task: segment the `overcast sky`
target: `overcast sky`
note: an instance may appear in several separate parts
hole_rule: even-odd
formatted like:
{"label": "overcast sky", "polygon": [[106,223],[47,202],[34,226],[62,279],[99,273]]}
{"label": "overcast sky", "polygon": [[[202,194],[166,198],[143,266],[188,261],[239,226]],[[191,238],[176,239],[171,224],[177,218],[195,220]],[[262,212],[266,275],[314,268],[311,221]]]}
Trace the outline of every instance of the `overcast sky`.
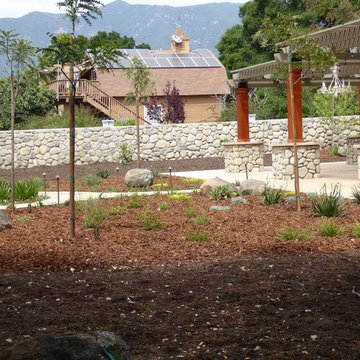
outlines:
{"label": "overcast sky", "polygon": [[[59,12],[59,10],[56,5],[57,1],[55,0],[0,0],[0,17],[19,17],[33,11],[52,12],[52,13]],[[219,3],[224,2],[243,3],[247,1],[247,0],[201,0],[126,0],[126,2],[133,4],[165,5],[176,6],[181,6],[202,4],[206,3],[215,2]],[[103,4],[107,4],[115,0],[102,0]]]}

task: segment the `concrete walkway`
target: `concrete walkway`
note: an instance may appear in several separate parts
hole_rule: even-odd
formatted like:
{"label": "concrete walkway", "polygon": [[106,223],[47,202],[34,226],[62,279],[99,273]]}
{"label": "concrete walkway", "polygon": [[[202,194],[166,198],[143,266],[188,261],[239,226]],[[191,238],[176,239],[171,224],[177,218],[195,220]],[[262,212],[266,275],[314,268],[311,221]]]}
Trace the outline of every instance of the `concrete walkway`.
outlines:
{"label": "concrete walkway", "polygon": [[[346,162],[333,162],[329,163],[321,163],[321,177],[316,179],[300,179],[300,192],[319,192],[322,187],[326,184],[327,189],[330,190],[331,186],[337,183],[341,183],[341,192],[344,197],[351,198],[351,189],[356,186],[360,185],[360,181],[358,178],[358,165],[346,165]],[[230,182],[241,181],[246,179],[246,173],[236,174],[227,173],[222,169],[218,170],[179,172],[172,174],[174,175],[195,178],[208,179],[218,177]],[[273,179],[272,167],[265,167],[265,171],[257,173],[249,173],[249,178],[263,180],[272,186],[290,191],[294,191],[294,181],[290,180],[286,181]]]}
{"label": "concrete walkway", "polygon": [[[329,192],[331,186],[340,182],[342,195],[347,198],[352,198],[351,194],[353,186],[360,186],[360,181],[358,178],[358,165],[348,165],[344,162],[334,162],[330,163],[321,163],[321,177],[317,179],[300,179],[300,191],[305,193],[310,192],[319,192],[325,183]],[[208,170],[181,172],[176,172],[172,175],[179,176],[191,178],[209,179],[217,177],[233,183],[237,180],[242,181],[246,179],[246,173],[236,174],[226,173],[223,168],[218,170]],[[294,180],[285,181],[273,179],[272,167],[265,167],[265,171],[257,173],[249,173],[249,178],[257,179],[265,181],[271,186],[294,192]],[[91,192],[78,192],[74,195],[76,200],[85,200],[91,197],[98,198],[101,194],[101,198],[113,198],[119,196],[130,196],[134,194],[133,192],[118,193],[112,192],[107,193]],[[56,192],[47,192],[48,199],[42,201],[42,205],[53,205],[58,203]],[[60,192],[60,203],[64,203],[69,200],[69,192]],[[150,192],[139,192],[138,195],[146,194],[151,195],[159,192],[152,191]],[[17,204],[16,208],[25,208],[29,204]],[[176,192],[186,193],[190,193],[194,190],[185,190]],[[7,206],[0,206],[0,209],[5,209]],[[32,204],[34,206],[38,205],[38,201]],[[167,194],[167,191],[162,191],[161,194]],[[45,195],[42,191],[39,195]]]}

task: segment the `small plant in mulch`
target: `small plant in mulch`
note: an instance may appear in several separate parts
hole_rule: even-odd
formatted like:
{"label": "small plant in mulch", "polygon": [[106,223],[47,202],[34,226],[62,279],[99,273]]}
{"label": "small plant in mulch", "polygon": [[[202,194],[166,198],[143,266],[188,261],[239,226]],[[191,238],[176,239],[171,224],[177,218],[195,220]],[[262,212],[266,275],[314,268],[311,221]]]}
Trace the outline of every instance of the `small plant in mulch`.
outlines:
{"label": "small plant in mulch", "polygon": [[210,193],[210,197],[215,200],[220,200],[228,198],[232,196],[233,192],[230,186],[228,185],[220,185],[213,189]]}
{"label": "small plant in mulch", "polygon": [[[296,196],[286,196],[285,198],[284,196],[284,201],[288,203],[292,203],[296,202]],[[300,201],[303,201],[303,197],[301,195],[300,197]]]}
{"label": "small plant in mulch", "polygon": [[0,201],[3,202],[10,200],[11,194],[11,186],[9,182],[5,180],[1,179],[0,180]]}
{"label": "small plant in mulch", "polygon": [[153,184],[152,187],[155,191],[156,190],[160,191],[165,189],[168,188],[169,185],[166,183],[161,183],[157,184]]}
{"label": "small plant in mulch", "polygon": [[40,189],[40,183],[35,179],[27,179],[22,181],[16,182],[15,187],[15,199],[20,201],[24,201],[33,199],[37,197]]}
{"label": "small plant in mulch", "polygon": [[121,215],[125,212],[125,208],[124,208],[120,206],[116,206],[118,207],[114,207],[109,210],[109,215],[113,215],[111,216],[117,215]]}
{"label": "small plant in mulch", "polygon": [[109,177],[110,175],[110,171],[108,169],[104,168],[103,169],[99,169],[96,173],[96,176],[100,178],[105,179]]}
{"label": "small plant in mulch", "polygon": [[352,195],[355,199],[357,204],[360,204],[360,185],[352,187]]}
{"label": "small plant in mulch", "polygon": [[316,192],[310,192],[306,193],[306,195],[309,199],[313,199],[318,197],[320,195]]}
{"label": "small plant in mulch", "polygon": [[262,203],[265,205],[274,205],[278,204],[281,200],[283,198],[284,194],[283,190],[279,189],[276,189],[269,186],[267,186],[263,196],[262,197]]}
{"label": "small plant in mulch", "polygon": [[184,178],[181,180],[185,183],[192,184],[200,184],[204,183],[204,180],[203,179],[195,178]]}
{"label": "small plant in mulch", "polygon": [[235,197],[231,199],[231,200],[233,204],[238,205],[247,204],[248,201],[244,198],[240,197]]}
{"label": "small plant in mulch", "polygon": [[191,242],[206,242],[208,239],[208,234],[205,232],[198,232],[197,230],[193,229],[188,229],[186,233],[186,239]]}
{"label": "small plant in mulch", "polygon": [[195,224],[200,225],[207,224],[209,223],[209,219],[207,215],[203,214],[199,214],[201,215],[196,216],[195,220]]}
{"label": "small plant in mulch", "polygon": [[306,229],[302,230],[295,228],[291,227],[287,227],[281,230],[280,229],[279,234],[282,240],[286,242],[291,241],[304,241],[309,240],[312,236],[312,235],[309,229]]}
{"label": "small plant in mulch", "polygon": [[193,218],[191,217],[196,217],[197,215],[197,209],[196,211],[195,207],[191,206],[188,206],[185,210],[188,217]]}
{"label": "small plant in mulch", "polygon": [[148,231],[156,229],[160,229],[164,226],[159,215],[154,213],[148,208],[143,211],[143,212],[139,214],[139,217],[143,222],[144,229]]}
{"label": "small plant in mulch", "polygon": [[312,208],[314,216],[321,217],[321,216],[330,217],[340,217],[346,215],[345,208],[345,202],[341,195],[341,189],[339,184],[335,184],[332,188],[329,194],[327,192],[326,185],[324,185],[319,195],[312,199]]}
{"label": "small plant in mulch", "polygon": [[30,216],[26,215],[22,215],[24,216],[21,216],[15,219],[16,222],[25,223],[23,222],[28,222],[34,220],[34,218]]}
{"label": "small plant in mulch", "polygon": [[229,206],[219,206],[215,205],[213,206],[212,206],[208,209],[211,211],[230,211],[231,209],[231,207]]}
{"label": "small plant in mulch", "polygon": [[91,191],[89,192],[100,192],[101,186],[102,185],[95,185],[91,186],[89,190]]}
{"label": "small plant in mulch", "polygon": [[109,186],[107,190],[109,191],[107,192],[120,192],[118,188],[113,186]]}
{"label": "small plant in mulch", "polygon": [[121,165],[126,165],[132,162],[133,160],[133,152],[128,143],[126,141],[125,143],[121,144],[119,148],[119,153],[120,161]]}
{"label": "small plant in mulch", "polygon": [[127,204],[127,208],[130,209],[140,208],[142,207],[142,203],[138,195],[134,195],[130,197],[132,198],[131,199]]}
{"label": "small plant in mulch", "polygon": [[320,234],[324,236],[333,237],[340,235],[345,231],[339,226],[335,223],[328,220],[326,220],[322,222],[319,229]]}
{"label": "small plant in mulch", "polygon": [[170,205],[165,201],[161,201],[159,204],[159,210],[164,211],[168,210],[170,207]]}
{"label": "small plant in mulch", "polygon": [[99,227],[101,224],[106,218],[107,214],[106,210],[102,204],[100,203],[99,199],[98,199],[91,198],[85,201],[84,202],[84,213],[83,217],[84,227],[87,228],[92,228],[94,229],[95,237],[99,237]]}
{"label": "small plant in mulch", "polygon": [[160,176],[159,171],[157,169],[153,168],[149,168],[150,172],[151,171],[153,178],[156,178]]}
{"label": "small plant in mulch", "polygon": [[189,202],[193,199],[192,198],[189,194],[170,194],[172,195],[168,195],[171,200],[175,200],[183,202]]}
{"label": "small plant in mulch", "polygon": [[352,232],[354,236],[354,237],[359,239],[360,237],[360,223],[358,222],[356,222],[353,227]]}
{"label": "small plant in mulch", "polygon": [[102,178],[96,175],[87,175],[83,180],[83,185],[88,186],[92,186],[101,185]]}

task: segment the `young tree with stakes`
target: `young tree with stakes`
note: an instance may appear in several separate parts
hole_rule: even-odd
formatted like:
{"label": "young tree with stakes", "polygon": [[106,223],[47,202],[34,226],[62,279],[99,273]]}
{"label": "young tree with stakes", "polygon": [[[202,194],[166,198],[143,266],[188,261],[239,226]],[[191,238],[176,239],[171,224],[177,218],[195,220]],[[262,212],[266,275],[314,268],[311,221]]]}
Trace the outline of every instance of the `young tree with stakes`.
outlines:
{"label": "young tree with stakes", "polygon": [[[51,51],[57,55],[61,64],[61,71],[67,78],[70,84],[69,95],[69,108],[70,124],[69,128],[70,156],[70,173],[69,177],[70,181],[70,237],[75,239],[75,94],[76,82],[74,76],[74,67],[84,59],[85,55],[76,51],[76,34],[75,36],[76,26],[82,18],[90,26],[92,21],[102,16],[100,8],[103,4],[98,0],[64,0],[57,3],[58,7],[65,10],[65,16],[70,20],[72,31],[69,40],[69,47],[64,49],[60,47],[56,48],[56,40],[52,45]],[[92,59],[99,69],[107,69],[107,65],[112,62],[116,62],[116,58],[121,54],[118,50],[111,46],[98,46],[92,55],[94,55]],[[64,64],[69,64],[69,73],[67,74],[64,70]],[[46,53],[46,49],[43,51]]]}
{"label": "young tree with stakes", "polygon": [[21,81],[24,70],[33,66],[33,60],[35,53],[35,49],[28,40],[21,39],[13,30],[8,31],[0,30],[0,55],[4,56],[9,67],[10,73],[11,95],[11,176],[11,207],[13,212],[15,212],[15,129],[16,107],[16,102],[21,91]]}
{"label": "young tree with stakes", "polygon": [[126,101],[131,102],[135,101],[136,107],[136,128],[137,150],[137,167],[140,168],[140,128],[139,124],[140,120],[139,111],[140,105],[147,102],[154,84],[151,80],[151,74],[144,63],[139,59],[139,58],[135,57],[131,59],[132,63],[132,67],[128,68],[124,70],[127,77],[130,81],[133,89],[134,90],[126,95]]}

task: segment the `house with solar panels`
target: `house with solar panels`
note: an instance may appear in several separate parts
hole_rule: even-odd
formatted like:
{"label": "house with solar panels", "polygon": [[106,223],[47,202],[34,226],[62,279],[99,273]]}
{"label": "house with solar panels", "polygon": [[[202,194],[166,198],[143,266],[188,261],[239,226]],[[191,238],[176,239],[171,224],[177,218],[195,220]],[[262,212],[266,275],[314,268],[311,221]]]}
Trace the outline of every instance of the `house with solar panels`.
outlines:
{"label": "house with solar panels", "polygon": [[[151,79],[154,83],[154,89],[161,104],[163,92],[167,82],[174,83],[184,101],[185,117],[185,122],[208,122],[215,121],[220,117],[221,108],[220,97],[229,92],[226,71],[224,67],[218,59],[210,50],[204,49],[191,50],[189,38],[180,26],[171,37],[171,46],[170,50],[120,49],[126,56],[120,59],[122,63],[108,72],[101,71],[95,68],[91,69],[79,80],[76,91],[76,101],[92,106],[107,117],[117,121],[125,121],[129,119],[135,119],[135,104],[125,103],[126,94],[132,91],[131,85],[123,69],[131,67],[131,58],[136,57],[140,58],[147,67],[151,74]],[[68,90],[65,80],[56,82],[56,90],[59,101],[68,97]],[[146,124],[151,120],[147,117],[146,108],[144,105],[140,110],[140,115]]]}

